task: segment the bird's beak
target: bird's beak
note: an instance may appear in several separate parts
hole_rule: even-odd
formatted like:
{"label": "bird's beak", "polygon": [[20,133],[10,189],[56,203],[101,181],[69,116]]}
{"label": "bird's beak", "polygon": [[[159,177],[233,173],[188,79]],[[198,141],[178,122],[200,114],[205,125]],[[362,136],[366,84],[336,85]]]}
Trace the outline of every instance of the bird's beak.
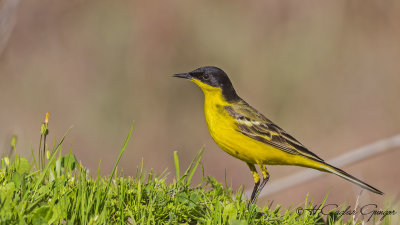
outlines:
{"label": "bird's beak", "polygon": [[188,73],[182,73],[178,74],[174,74],[173,77],[183,78],[188,79],[192,79],[192,76]]}

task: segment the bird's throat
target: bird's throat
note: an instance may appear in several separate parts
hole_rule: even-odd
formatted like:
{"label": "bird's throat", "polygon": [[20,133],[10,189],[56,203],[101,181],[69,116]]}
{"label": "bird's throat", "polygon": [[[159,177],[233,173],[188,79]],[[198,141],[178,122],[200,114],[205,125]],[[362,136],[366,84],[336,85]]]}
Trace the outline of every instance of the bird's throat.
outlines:
{"label": "bird's throat", "polygon": [[220,87],[214,87],[195,79],[192,79],[193,82],[200,87],[204,94],[206,101],[208,101],[212,102],[216,104],[220,104],[225,105],[225,104],[240,100],[240,99],[237,95],[233,87],[228,87],[223,89]]}

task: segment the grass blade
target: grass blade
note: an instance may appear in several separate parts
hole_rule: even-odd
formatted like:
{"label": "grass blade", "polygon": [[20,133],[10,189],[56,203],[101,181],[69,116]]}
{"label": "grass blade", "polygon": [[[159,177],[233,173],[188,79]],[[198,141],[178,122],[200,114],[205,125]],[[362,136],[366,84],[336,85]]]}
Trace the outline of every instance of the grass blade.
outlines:
{"label": "grass blade", "polygon": [[[126,148],[132,134],[134,125],[134,122],[132,122],[130,130],[123,146],[119,154],[115,165],[114,166],[113,170],[108,182],[104,197],[103,198],[101,202],[102,203],[104,203],[104,202],[107,198],[110,186],[111,186],[111,183],[116,171],[116,169],[123,154]],[[104,204],[100,204],[102,205]]]}
{"label": "grass blade", "polygon": [[180,178],[180,173],[179,158],[177,152],[178,151],[174,151],[174,161],[176,172],[176,180],[178,181]]}

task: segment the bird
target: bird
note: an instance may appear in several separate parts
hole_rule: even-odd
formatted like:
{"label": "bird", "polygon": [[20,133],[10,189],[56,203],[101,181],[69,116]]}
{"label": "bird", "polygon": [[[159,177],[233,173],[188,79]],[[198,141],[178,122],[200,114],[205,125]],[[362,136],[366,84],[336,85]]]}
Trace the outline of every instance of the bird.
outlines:
{"label": "bird", "polygon": [[[381,191],[364,182],[342,170],[329,164],[312,152],[290,134],[267,118],[241,98],[236,92],[228,76],[222,69],[212,66],[204,66],[190,72],[174,74],[174,77],[187,79],[193,82],[200,87],[204,95],[204,108],[205,118],[210,135],[219,147],[230,155],[245,162],[249,168],[254,180],[254,186],[249,203],[255,203],[258,195],[269,180],[270,176],[266,165],[292,165],[310,168],[337,175],[374,193],[383,194]],[[262,176],[262,181],[257,171],[256,166],[259,166]]]}

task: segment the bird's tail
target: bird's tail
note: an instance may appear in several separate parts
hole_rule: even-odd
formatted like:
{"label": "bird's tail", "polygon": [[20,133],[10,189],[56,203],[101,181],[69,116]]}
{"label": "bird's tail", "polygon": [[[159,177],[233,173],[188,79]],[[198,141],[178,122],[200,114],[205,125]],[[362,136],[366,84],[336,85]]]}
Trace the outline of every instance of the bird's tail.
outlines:
{"label": "bird's tail", "polygon": [[364,182],[355,177],[340,169],[326,163],[323,164],[325,165],[321,168],[328,172],[335,174],[363,188],[375,193],[382,195],[384,193],[379,190]]}

